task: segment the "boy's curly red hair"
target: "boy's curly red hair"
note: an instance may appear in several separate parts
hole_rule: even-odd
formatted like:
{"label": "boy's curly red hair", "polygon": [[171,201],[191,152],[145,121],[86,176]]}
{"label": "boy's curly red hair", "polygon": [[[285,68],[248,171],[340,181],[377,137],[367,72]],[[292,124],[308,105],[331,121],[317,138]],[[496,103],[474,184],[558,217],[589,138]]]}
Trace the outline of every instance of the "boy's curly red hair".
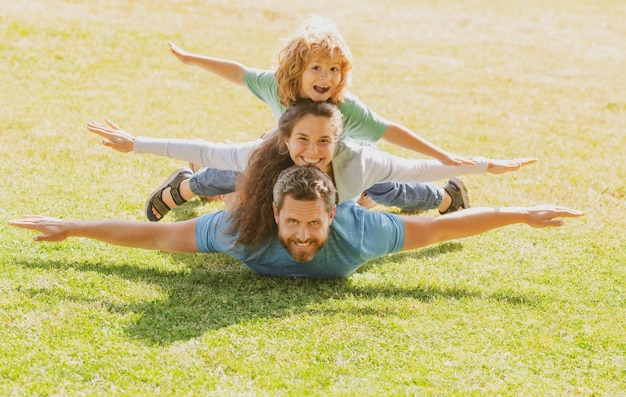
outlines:
{"label": "boy's curly red hair", "polygon": [[278,63],[275,73],[275,77],[278,84],[278,94],[280,102],[284,107],[289,107],[299,99],[299,93],[301,88],[302,76],[307,65],[314,60],[339,57],[341,66],[341,79],[338,88],[328,101],[334,104],[341,104],[344,100],[344,94],[350,83],[352,66],[352,56],[348,46],[336,27],[330,20],[320,17],[313,17],[305,21],[304,25],[290,37],[278,56]]}

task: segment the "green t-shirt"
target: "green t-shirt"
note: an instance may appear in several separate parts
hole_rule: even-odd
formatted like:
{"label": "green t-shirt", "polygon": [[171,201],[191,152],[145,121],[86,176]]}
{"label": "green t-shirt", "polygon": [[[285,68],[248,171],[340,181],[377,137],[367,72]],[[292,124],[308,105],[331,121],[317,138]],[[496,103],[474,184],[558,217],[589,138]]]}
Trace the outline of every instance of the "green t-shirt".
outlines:
{"label": "green t-shirt", "polygon": [[[389,126],[389,122],[370,109],[356,97],[349,93],[346,93],[344,102],[339,107],[343,117],[344,126],[343,127],[342,139],[346,138],[373,143],[378,141],[383,135]],[[263,70],[248,68],[244,74],[244,84],[257,98],[269,105],[273,115],[278,120],[287,109],[280,104],[278,96],[278,85],[275,79],[273,71]]]}

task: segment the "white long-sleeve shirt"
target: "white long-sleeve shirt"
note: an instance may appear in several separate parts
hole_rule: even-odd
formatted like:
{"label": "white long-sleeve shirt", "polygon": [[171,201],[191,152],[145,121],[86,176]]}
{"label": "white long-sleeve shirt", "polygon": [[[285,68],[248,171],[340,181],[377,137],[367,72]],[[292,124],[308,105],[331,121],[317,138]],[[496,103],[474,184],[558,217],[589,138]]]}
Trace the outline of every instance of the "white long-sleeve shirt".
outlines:
{"label": "white long-sleeve shirt", "polygon": [[[362,146],[346,141],[341,141],[337,143],[332,162],[333,174],[340,203],[349,200],[355,200],[365,190],[377,183],[390,182],[412,183],[417,182],[430,182],[468,174],[479,174],[487,171],[488,159],[481,157],[475,158],[475,165],[446,166],[436,160],[406,159],[372,148]],[[148,153],[173,158],[207,167],[243,172],[247,166],[251,152],[259,146],[262,140],[234,144],[214,143],[201,140],[190,140],[150,138],[139,136],[134,143],[134,152],[139,153]]]}

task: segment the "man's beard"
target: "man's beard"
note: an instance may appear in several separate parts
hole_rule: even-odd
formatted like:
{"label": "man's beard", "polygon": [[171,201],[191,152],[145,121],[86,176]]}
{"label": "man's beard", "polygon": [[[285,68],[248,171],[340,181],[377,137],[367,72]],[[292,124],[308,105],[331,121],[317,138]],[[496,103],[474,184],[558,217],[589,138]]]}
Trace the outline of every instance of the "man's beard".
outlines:
{"label": "man's beard", "polygon": [[283,246],[288,252],[293,259],[298,262],[306,262],[311,261],[314,257],[325,245],[325,241],[321,243],[317,239],[306,240],[311,243],[308,245],[306,250],[294,246],[293,240],[290,240],[279,236],[279,240]]}

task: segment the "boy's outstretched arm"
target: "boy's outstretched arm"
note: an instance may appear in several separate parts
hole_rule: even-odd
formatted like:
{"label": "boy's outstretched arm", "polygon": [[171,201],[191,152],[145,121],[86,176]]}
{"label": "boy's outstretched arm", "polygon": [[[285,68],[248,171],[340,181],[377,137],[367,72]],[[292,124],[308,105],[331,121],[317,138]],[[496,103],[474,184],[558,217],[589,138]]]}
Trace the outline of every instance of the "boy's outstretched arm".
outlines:
{"label": "boy's outstretched arm", "polygon": [[110,244],[129,247],[176,252],[198,252],[195,235],[195,229],[197,218],[186,221],[171,223],[142,222],[117,220],[84,221],[64,220],[56,218],[34,215],[25,215],[20,219],[10,220],[9,224],[16,227],[35,230],[41,233],[34,236],[34,241],[44,241],[55,242],[62,241],[69,237],[84,237],[105,242]]}
{"label": "boy's outstretched arm", "polygon": [[538,160],[535,158],[518,158],[520,159],[506,160],[502,160],[490,159],[487,170],[488,173],[495,174],[501,174],[509,172],[516,171],[525,166],[533,164]]}
{"label": "boy's outstretched arm", "polygon": [[383,135],[381,139],[393,144],[425,155],[436,159],[445,165],[454,166],[464,164],[475,164],[475,161],[470,157],[455,155],[445,151],[417,135],[405,127],[395,123],[391,123]]}
{"label": "boy's outstretched arm", "polygon": [[480,234],[490,230],[513,224],[524,223],[534,228],[555,227],[562,226],[565,222],[561,218],[577,217],[584,216],[583,212],[567,208],[547,205],[548,206],[524,207],[481,207],[465,209],[448,215],[431,218],[416,216],[406,216],[402,217],[405,227],[405,239],[403,250],[409,250],[423,247],[440,242],[462,238]]}
{"label": "boy's outstretched arm", "polygon": [[[394,123],[391,123],[382,137],[385,141],[407,149],[415,151],[434,158],[444,165],[449,166],[473,165],[477,163],[475,157],[463,156],[458,156],[445,151],[415,134],[405,127]],[[487,172],[494,174],[502,174],[508,172],[516,171],[525,166],[535,163],[537,158],[520,158],[513,160],[490,160]]]}
{"label": "boy's outstretched arm", "polygon": [[172,42],[169,43],[171,53],[179,59],[183,63],[200,67],[218,76],[235,84],[242,85],[244,84],[243,78],[246,67],[238,62],[222,59],[209,57],[191,53],[182,49]]}

